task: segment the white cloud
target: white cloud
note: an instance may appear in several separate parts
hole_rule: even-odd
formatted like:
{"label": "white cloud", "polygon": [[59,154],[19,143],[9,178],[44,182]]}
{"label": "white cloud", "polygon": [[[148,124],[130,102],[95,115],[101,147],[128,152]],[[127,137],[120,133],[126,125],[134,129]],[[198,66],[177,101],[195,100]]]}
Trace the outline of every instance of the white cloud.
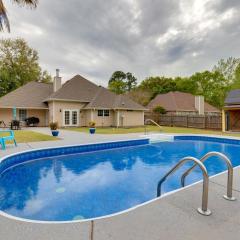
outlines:
{"label": "white cloud", "polygon": [[18,7],[10,2],[6,2],[11,22],[12,30],[11,34],[2,34],[3,37],[24,37],[32,47],[38,50],[40,57],[41,65],[54,75],[55,68],[60,68],[65,80],[78,73],[102,85],[106,85],[113,71],[120,70],[133,72],[140,80],[150,75],[186,75],[199,71],[211,68],[221,57],[239,56],[240,52],[238,41],[240,37],[239,17],[240,1],[232,0],[158,0],[121,0],[117,2],[113,0],[103,1],[90,0],[86,1],[78,0],[59,1],[55,0],[41,0],[37,9],[33,11]]}

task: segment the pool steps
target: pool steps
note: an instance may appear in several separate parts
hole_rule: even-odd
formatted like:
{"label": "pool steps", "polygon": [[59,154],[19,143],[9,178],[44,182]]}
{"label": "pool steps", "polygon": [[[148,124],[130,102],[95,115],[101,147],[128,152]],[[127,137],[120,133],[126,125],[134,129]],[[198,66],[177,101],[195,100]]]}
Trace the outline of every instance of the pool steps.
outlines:
{"label": "pool steps", "polygon": [[[147,136],[147,137],[150,141],[150,143],[165,142],[172,142],[174,141],[174,137],[173,135],[163,134],[150,134],[148,135]],[[145,136],[146,138],[146,135]]]}
{"label": "pool steps", "polygon": [[225,200],[234,201],[236,200],[236,198],[232,196],[233,184],[233,167],[230,159],[225,155],[219,152],[209,152],[200,159],[200,160],[194,157],[186,157],[182,159],[171,169],[162,177],[158,183],[157,190],[157,197],[161,197],[161,188],[162,184],[166,181],[166,179],[183,165],[187,162],[194,162],[193,166],[183,173],[181,180],[182,186],[183,188],[185,185],[185,179],[188,174],[196,167],[198,166],[201,170],[203,175],[203,183],[202,202],[202,206],[197,209],[198,213],[202,215],[207,216],[211,215],[211,211],[208,208],[208,197],[209,181],[209,177],[208,172],[206,168],[203,163],[209,158],[213,156],[217,156],[224,160],[226,162],[228,169],[227,191],[227,194],[223,196]]}

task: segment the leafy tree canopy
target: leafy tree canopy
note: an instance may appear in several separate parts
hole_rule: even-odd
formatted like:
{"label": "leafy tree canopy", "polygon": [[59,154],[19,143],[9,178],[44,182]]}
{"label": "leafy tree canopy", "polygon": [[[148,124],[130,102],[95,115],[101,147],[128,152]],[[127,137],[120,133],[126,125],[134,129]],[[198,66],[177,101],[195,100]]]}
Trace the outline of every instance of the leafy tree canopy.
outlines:
{"label": "leafy tree canopy", "polygon": [[110,79],[108,84],[108,88],[112,91],[118,94],[122,94],[128,92],[129,92],[134,89],[137,85],[137,80],[132,73],[129,72],[125,73],[122,71],[117,71],[113,73]]}
{"label": "leafy tree canopy", "polygon": [[170,91],[175,91],[176,89],[176,83],[173,78],[159,77],[150,77],[146,79],[139,85],[140,90],[141,89],[144,89],[152,92],[152,97],[155,97],[157,94],[166,93]]}
{"label": "leafy tree canopy", "polygon": [[31,81],[38,81],[47,82],[51,81],[51,77],[46,71],[42,71],[41,67],[39,65],[38,61],[39,59],[37,51],[33,49],[28,46],[27,42],[22,39],[17,39],[13,40],[9,39],[0,40],[0,97]]}

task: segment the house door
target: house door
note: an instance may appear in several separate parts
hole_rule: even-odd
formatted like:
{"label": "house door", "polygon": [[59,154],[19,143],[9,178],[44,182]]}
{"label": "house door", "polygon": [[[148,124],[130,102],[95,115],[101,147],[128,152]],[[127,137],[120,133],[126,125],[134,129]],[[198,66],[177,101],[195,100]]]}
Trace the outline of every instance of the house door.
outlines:
{"label": "house door", "polygon": [[79,124],[79,113],[78,115],[79,111],[77,110],[65,110],[63,111],[64,117],[64,126],[78,126]]}

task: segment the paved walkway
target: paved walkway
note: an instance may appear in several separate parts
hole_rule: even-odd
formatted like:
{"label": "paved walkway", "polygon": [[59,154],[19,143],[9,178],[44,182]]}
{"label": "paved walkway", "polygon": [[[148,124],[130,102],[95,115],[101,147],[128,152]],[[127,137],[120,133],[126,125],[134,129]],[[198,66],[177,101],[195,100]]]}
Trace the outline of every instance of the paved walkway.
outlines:
{"label": "paved walkway", "polygon": [[[240,168],[235,168],[234,172],[235,176],[234,181],[234,195],[238,200],[234,202],[227,201],[223,199],[222,195],[226,193],[226,188],[227,174],[225,173],[211,179],[209,194],[209,207],[212,212],[212,216],[206,217],[198,214],[196,210],[201,204],[202,183],[199,183],[162,198],[123,214],[113,217],[89,222],[62,224],[41,224],[18,221],[0,216],[0,239],[7,240],[88,240],[166,240],[210,240],[214,239],[221,240],[238,240],[240,235]],[[42,147],[58,145],[84,143],[88,142],[134,138],[140,135],[119,135],[115,136],[97,135],[92,136],[82,133],[71,133],[71,139],[68,139],[70,133],[63,131],[60,132],[64,140],[54,142],[32,143],[28,146],[24,145],[20,145],[17,149]],[[14,149],[8,149],[9,152]]]}
{"label": "paved walkway", "polygon": [[[140,136],[143,136],[143,133],[121,134],[111,134],[107,135],[103,134],[97,134],[91,135],[87,133],[81,133],[81,132],[65,130],[61,129],[60,131],[60,135],[59,136],[60,140],[54,141],[30,142],[32,143],[19,143],[17,148],[13,145],[7,145],[7,147],[6,151],[1,151],[0,149],[0,157],[2,157],[16,152],[20,152],[26,150],[41,148],[48,147],[65,146],[69,145],[86,144],[96,142],[101,142],[112,141],[123,140],[140,138]],[[33,131],[49,135],[51,135],[51,132],[49,128],[28,128],[24,130],[26,130]]]}

